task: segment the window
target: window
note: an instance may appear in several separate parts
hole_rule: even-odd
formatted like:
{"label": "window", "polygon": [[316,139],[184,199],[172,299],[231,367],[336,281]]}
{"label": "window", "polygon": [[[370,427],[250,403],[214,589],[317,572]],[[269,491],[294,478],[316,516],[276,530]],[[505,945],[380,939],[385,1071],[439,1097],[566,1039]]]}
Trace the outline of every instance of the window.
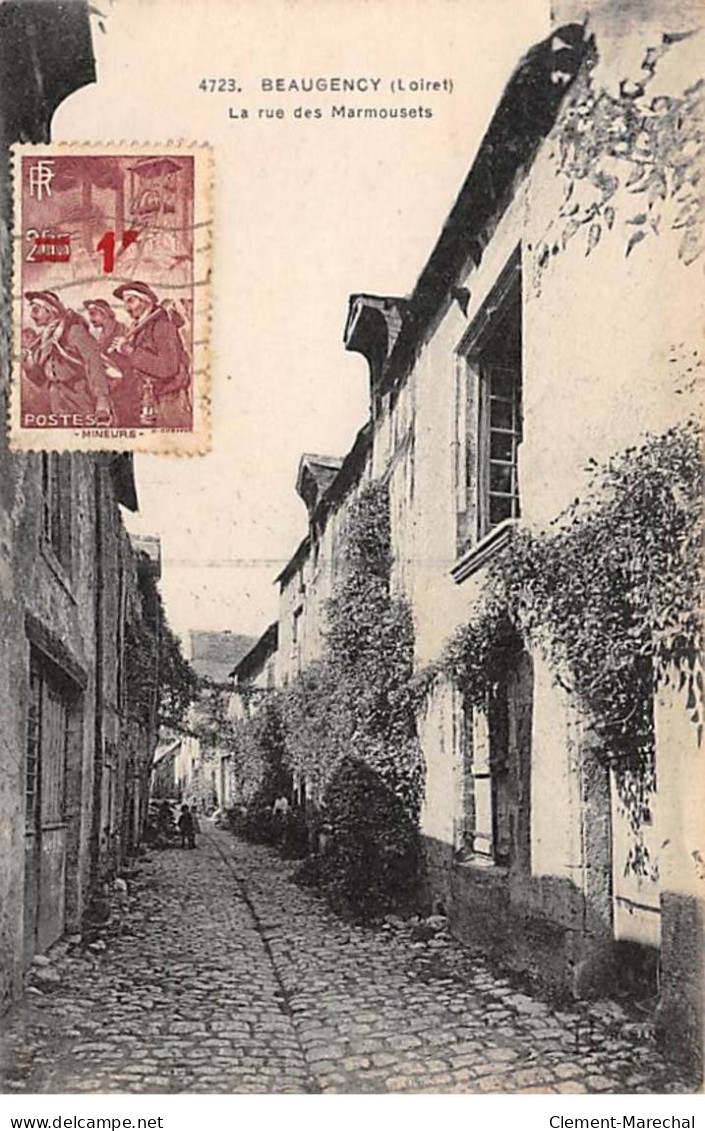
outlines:
{"label": "window", "polygon": [[483,536],[504,520],[518,517],[520,512],[518,473],[518,448],[521,441],[520,360],[510,365],[507,355],[499,360],[489,359],[482,362],[480,377],[480,430],[478,484],[479,537]]}
{"label": "window", "polygon": [[[65,932],[67,908],[76,912],[79,827],[81,808],[81,772],[83,761],[81,698],[80,689],[65,669],[53,661],[44,651],[30,643],[24,772],[26,805],[25,818],[24,937],[25,958],[28,963],[36,951],[41,953]],[[26,626],[35,631],[29,619]]]}
{"label": "window", "polygon": [[70,575],[72,548],[71,542],[72,522],[72,470],[71,455],[67,453],[46,452],[42,454],[43,535],[44,541],[58,562]]}
{"label": "window", "polygon": [[466,718],[468,755],[466,763],[465,846],[477,860],[504,865],[510,862],[511,840],[511,819],[509,761],[507,743],[506,699],[500,694],[492,697],[485,711],[471,711]]}
{"label": "window", "polygon": [[522,348],[520,256],[518,252],[513,256],[472,323],[459,347],[457,457],[458,553],[462,555],[504,521],[520,516],[520,495],[518,473],[518,452],[522,439]]}
{"label": "window", "polygon": [[48,665],[43,665],[33,650],[30,663],[25,773],[26,825],[28,831],[35,831],[40,827],[60,825],[64,820],[65,788],[69,719],[69,697],[60,680],[54,676]]}

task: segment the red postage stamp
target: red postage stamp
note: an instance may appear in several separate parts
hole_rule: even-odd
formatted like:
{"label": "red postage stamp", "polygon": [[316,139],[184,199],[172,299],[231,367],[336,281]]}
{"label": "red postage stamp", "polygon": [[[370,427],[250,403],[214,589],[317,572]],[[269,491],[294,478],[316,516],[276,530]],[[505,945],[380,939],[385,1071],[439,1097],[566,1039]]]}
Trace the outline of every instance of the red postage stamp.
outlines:
{"label": "red postage stamp", "polygon": [[18,146],[14,148],[15,234],[13,302],[13,390],[11,410],[11,444],[15,449],[128,450],[199,455],[208,449],[208,346],[211,222],[210,208],[211,152],[203,146],[60,146]]}

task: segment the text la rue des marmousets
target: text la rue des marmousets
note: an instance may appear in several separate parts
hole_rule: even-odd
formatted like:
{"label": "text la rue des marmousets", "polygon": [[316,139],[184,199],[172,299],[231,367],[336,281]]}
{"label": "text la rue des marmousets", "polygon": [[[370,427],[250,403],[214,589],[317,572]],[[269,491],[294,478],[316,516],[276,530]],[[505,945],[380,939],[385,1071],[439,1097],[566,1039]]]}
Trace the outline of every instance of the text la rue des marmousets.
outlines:
{"label": "text la rue des marmousets", "polygon": [[[380,77],[304,76],[298,77],[264,77],[260,79],[261,93],[267,95],[364,95],[364,104],[337,100],[329,106],[298,106],[293,111],[294,117],[319,119],[326,115],[332,118],[432,118],[434,111],[430,105],[405,104],[402,99],[408,95],[452,93],[454,81],[450,78],[422,77],[396,77],[384,80]],[[257,112],[253,116],[283,118],[286,114],[284,106]],[[394,96],[394,102],[387,105],[377,100],[388,93]],[[230,116],[236,118],[249,116],[244,109],[231,111]]]}

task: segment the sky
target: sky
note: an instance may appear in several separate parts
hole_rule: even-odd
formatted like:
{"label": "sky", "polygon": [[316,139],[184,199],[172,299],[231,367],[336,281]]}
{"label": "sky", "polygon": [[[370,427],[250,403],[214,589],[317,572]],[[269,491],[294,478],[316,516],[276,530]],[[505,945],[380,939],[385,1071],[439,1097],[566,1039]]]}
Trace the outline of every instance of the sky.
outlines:
{"label": "sky", "polygon": [[[277,588],[272,582],[306,532],[306,511],[294,488],[299,458],[304,451],[344,455],[367,416],[367,365],[361,356],[344,352],[342,336],[350,293],[409,295],[460,188],[506,81],[523,53],[548,32],[548,0],[112,0],[94,0],[102,14],[92,18],[99,81],[65,101],[54,116],[53,141],[194,141],[212,144],[215,162],[211,370],[212,451],[202,457],[135,456],[140,512],[125,519],[131,532],[158,534],[162,541],[162,589],[170,622],[185,637],[191,628],[258,635],[277,614]],[[363,94],[264,92],[262,80],[312,78],[380,78],[379,91]],[[331,106],[428,106],[433,117],[398,120],[331,119]],[[405,83],[451,79],[452,90],[390,93],[390,83],[399,77]],[[199,90],[202,79],[234,79],[235,92]],[[295,117],[297,107],[320,108],[321,119]],[[258,110],[283,109],[284,118],[259,118]]]}

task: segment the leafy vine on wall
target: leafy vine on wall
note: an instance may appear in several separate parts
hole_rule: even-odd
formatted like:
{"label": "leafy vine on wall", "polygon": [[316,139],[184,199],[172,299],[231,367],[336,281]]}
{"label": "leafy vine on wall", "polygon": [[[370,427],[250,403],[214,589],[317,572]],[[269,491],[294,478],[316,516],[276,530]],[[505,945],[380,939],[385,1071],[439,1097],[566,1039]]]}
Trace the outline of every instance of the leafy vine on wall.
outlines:
{"label": "leafy vine on wall", "polygon": [[[341,571],[328,604],[324,654],[283,690],[266,693],[265,706],[280,719],[284,737],[286,766],[305,780],[313,799],[320,802],[337,766],[345,756],[362,761],[400,799],[410,817],[418,816],[422,787],[422,761],[415,728],[416,699],[412,682],[414,655],[413,623],[408,603],[390,594],[392,560],[388,487],[382,483],[369,484],[350,505],[341,539]],[[248,779],[261,778],[270,759],[263,737],[256,734],[260,709],[255,708],[250,719],[225,729],[221,739],[234,751],[244,792],[249,792]]]}
{"label": "leafy vine on wall", "polygon": [[127,623],[125,637],[125,656],[128,711],[141,725],[163,727],[176,731],[183,730],[186,716],[197,690],[197,678],[191,666],[184,657],[180,641],[168,624],[162,597],[152,576],[144,572],[139,574],[140,615]]}
{"label": "leafy vine on wall", "polygon": [[694,262],[705,249],[705,194],[703,176],[705,160],[705,80],[699,79],[678,95],[651,95],[649,87],[656,75],[659,62],[678,42],[690,38],[693,32],[663,35],[660,44],[647,49],[637,78],[621,81],[618,94],[597,87],[594,76],[597,54],[594,48],[568,97],[555,130],[557,174],[567,182],[555,237],[546,239],[537,249],[537,267],[541,269],[576,236],[583,240],[586,256],[592,253],[606,232],[622,224],[627,257],[643,240],[656,235],[666,226],[681,232],[678,254],[685,266]]}
{"label": "leafy vine on wall", "polygon": [[[517,529],[506,547],[490,564],[475,615],[450,641],[438,663],[422,674],[426,684],[441,674],[454,679],[472,705],[480,708],[506,674],[520,639],[542,650],[563,686],[583,705],[605,761],[614,769],[620,795],[634,832],[638,834],[649,811],[649,800],[654,787],[654,696],[660,684],[676,681],[701,744],[703,732],[702,622],[699,612],[702,577],[703,432],[699,421],[692,419],[616,456],[604,467],[591,466],[592,479],[583,499],[577,500],[546,530]],[[647,869],[644,845],[637,839],[630,862],[636,871]]]}
{"label": "leafy vine on wall", "polygon": [[368,485],[349,506],[342,538],[341,574],[327,608],[326,644],[324,656],[290,688],[286,696],[287,738],[294,764],[324,786],[343,754],[358,758],[375,771],[415,818],[419,811],[422,786],[422,762],[415,729],[415,699],[412,686],[414,655],[413,619],[407,602],[390,594],[392,560],[388,485],[377,482]]}

